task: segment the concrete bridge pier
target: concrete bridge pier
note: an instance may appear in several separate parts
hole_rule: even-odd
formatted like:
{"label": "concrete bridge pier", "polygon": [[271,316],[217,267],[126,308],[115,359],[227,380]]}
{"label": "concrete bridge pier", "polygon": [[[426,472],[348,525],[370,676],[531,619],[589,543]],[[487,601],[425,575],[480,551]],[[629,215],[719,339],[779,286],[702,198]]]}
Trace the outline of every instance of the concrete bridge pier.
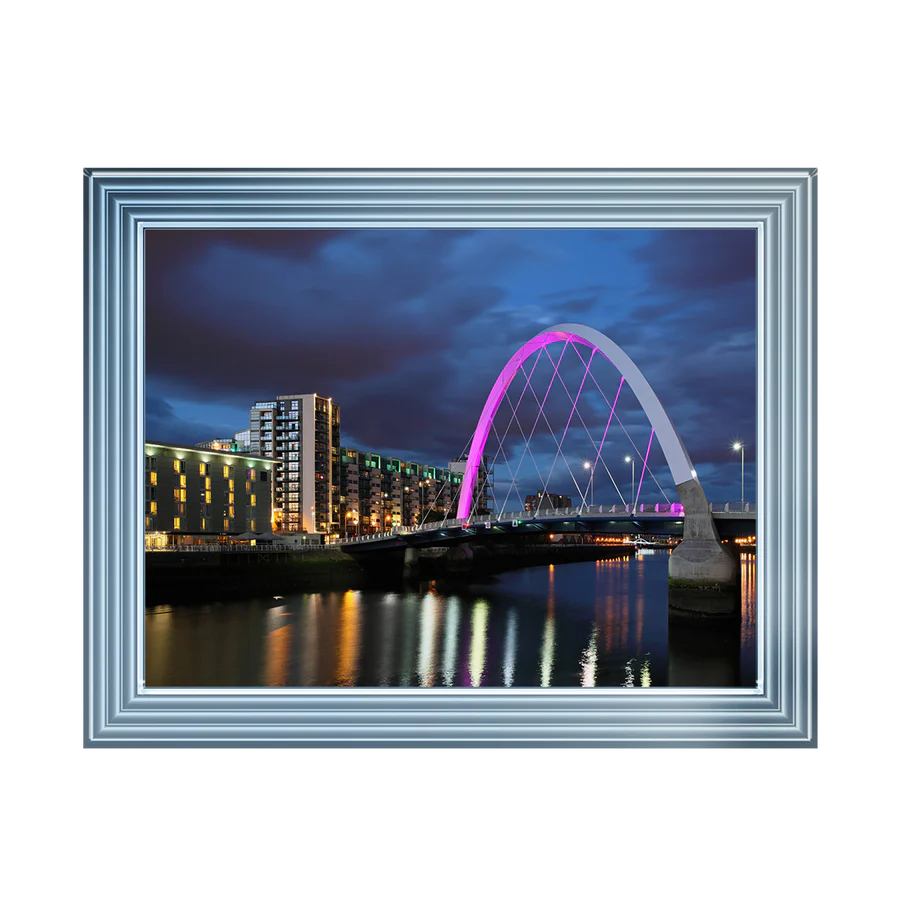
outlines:
{"label": "concrete bridge pier", "polygon": [[414,579],[418,574],[419,570],[419,552],[415,547],[407,546],[404,552],[403,565],[403,574],[404,580]]}
{"label": "concrete bridge pier", "polygon": [[680,500],[684,508],[684,538],[672,553],[669,562],[669,606],[672,613],[706,616],[734,615],[739,611],[738,564],[734,556],[722,545],[702,487],[696,479],[676,485]]}

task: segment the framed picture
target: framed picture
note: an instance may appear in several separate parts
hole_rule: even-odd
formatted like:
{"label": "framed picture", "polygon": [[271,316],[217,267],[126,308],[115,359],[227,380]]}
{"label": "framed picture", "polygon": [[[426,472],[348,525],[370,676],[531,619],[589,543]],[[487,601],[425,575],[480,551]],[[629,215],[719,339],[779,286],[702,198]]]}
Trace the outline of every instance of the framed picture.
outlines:
{"label": "framed picture", "polygon": [[[823,228],[824,160],[576,161],[172,161],[82,160],[81,165],[81,322],[82,509],[82,749],[385,751],[822,750],[822,622]],[[755,579],[755,684],[719,687],[675,683],[631,689],[597,680],[487,680],[481,663],[476,681],[380,682],[353,678],[340,688],[308,681],[281,687],[211,684],[183,687],[148,680],[145,604],[145,444],[168,436],[147,433],[147,420],[160,421],[158,405],[148,410],[148,375],[162,377],[155,358],[167,320],[191,302],[183,282],[165,310],[148,307],[148,285],[160,285],[158,235],[195,237],[245,234],[248,248],[276,232],[299,234],[361,274],[354,284],[366,284],[364,249],[397,259],[391,278],[416,277],[423,304],[460,304],[438,327],[465,329],[465,304],[453,293],[424,271],[456,254],[472,269],[498,265],[505,252],[516,266],[539,246],[573,261],[576,241],[623,240],[640,256],[643,237],[666,246],[659,265],[681,266],[674,283],[691,284],[683,252],[695,235],[714,235],[708,251],[719,261],[737,252],[754,291],[755,345],[740,352],[755,354],[755,403],[754,510],[759,559]],[[557,324],[553,299],[554,283],[541,287],[548,308],[526,310],[515,323],[501,302],[492,308],[496,320],[510,323],[497,351],[504,358]],[[603,511],[594,477],[599,454],[570,475],[569,509]],[[654,434],[642,445],[615,498],[633,511],[642,491]],[[593,330],[573,325],[577,340],[613,359],[619,349]],[[745,513],[744,436],[735,434],[732,455]],[[678,356],[677,346],[647,326],[661,358]],[[419,480],[419,497],[402,511],[418,510],[406,526],[420,527],[426,500]],[[387,298],[371,275],[373,321]],[[202,434],[173,430],[175,444],[196,445]],[[679,439],[674,433],[660,440],[670,466]],[[297,303],[314,303],[314,284],[297,291]],[[481,396],[462,415],[475,421],[487,396]],[[686,304],[675,295],[664,312],[681,315]],[[377,372],[348,364],[347,399],[356,372]],[[241,373],[240,342],[232,346],[233,371]],[[199,336],[179,333],[183,354]],[[728,377],[726,359],[715,359],[710,366]],[[739,233],[751,239],[742,250],[732,239]],[[546,493],[557,488],[548,480],[536,485]],[[201,317],[211,322],[214,304]]]}

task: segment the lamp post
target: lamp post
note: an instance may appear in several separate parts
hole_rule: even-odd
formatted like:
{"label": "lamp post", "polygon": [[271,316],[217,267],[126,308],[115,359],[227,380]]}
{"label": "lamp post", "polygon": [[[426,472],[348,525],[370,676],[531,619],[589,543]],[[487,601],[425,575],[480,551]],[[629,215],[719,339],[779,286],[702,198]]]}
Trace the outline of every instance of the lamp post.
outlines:
{"label": "lamp post", "polygon": [[593,468],[590,462],[585,461],[583,465],[584,469],[590,472],[589,480],[591,500],[590,506],[594,506],[593,501],[594,497],[593,488],[594,487],[593,480]]}
{"label": "lamp post", "polygon": [[731,448],[735,451],[740,450],[741,456],[741,503],[743,509],[744,501],[744,446],[742,442],[735,442]]}
{"label": "lamp post", "polygon": [[625,461],[626,463],[630,462],[632,471],[632,488],[631,511],[633,515],[635,511],[634,508],[635,492],[634,494],[635,487],[634,458],[631,456],[626,456]]}
{"label": "lamp post", "polygon": [[346,541],[349,537],[349,532],[350,522],[352,518],[352,512],[347,510],[345,518],[345,523],[344,536]]}

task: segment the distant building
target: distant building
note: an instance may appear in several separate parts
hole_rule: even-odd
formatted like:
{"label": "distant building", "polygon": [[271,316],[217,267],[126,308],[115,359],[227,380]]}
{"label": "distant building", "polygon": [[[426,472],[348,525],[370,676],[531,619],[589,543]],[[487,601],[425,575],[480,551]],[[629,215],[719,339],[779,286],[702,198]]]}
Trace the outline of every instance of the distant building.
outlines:
{"label": "distant building", "polygon": [[570,509],[572,505],[571,497],[547,492],[530,495],[525,498],[525,510],[531,512],[536,512],[545,510]]}
{"label": "distant building", "polygon": [[146,442],[145,447],[144,472],[145,496],[145,542],[148,547],[202,543],[214,537],[233,536],[247,532],[265,532],[271,530],[275,462],[269,459],[203,448]]}
{"label": "distant building", "polygon": [[217,451],[232,452],[237,452],[239,448],[233,437],[216,438],[195,444],[195,448]]}
{"label": "distant building", "polygon": [[234,442],[236,446],[236,452],[249,452],[250,450],[251,432],[250,434],[250,428],[234,433]]}
{"label": "distant building", "polygon": [[250,408],[249,452],[281,463],[276,473],[274,512],[276,528],[282,533],[328,533],[339,529],[340,499],[340,407],[330,399],[313,394],[278,395],[274,400],[257,402]]}

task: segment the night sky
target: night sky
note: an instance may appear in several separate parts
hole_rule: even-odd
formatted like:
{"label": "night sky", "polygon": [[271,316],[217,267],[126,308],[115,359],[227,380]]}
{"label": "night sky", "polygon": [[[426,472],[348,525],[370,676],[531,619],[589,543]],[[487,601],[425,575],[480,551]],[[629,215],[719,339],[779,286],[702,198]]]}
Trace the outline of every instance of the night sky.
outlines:
{"label": "night sky", "polygon": [[[740,500],[741,456],[730,448],[737,439],[746,443],[745,496],[755,501],[756,331],[756,233],[749,230],[378,230],[356,231],[147,231],[146,253],[146,439],[188,445],[249,427],[249,405],[282,394],[316,392],[341,404],[343,444],[438,466],[465,451],[493,382],[512,353],[537,332],[555,324],[573,322],[595,327],[621,346],[642,370],[675,424],[710,501]],[[544,406],[545,421],[521,375],[495,421],[500,436],[510,427],[499,454],[496,437],[486,450],[497,458],[495,494],[501,507],[518,460],[525,455],[515,482],[521,495],[537,491],[556,457],[547,488],[576,498],[589,484],[581,462],[594,458],[588,433],[599,443],[610,415],[600,391],[613,401],[620,377],[605,360],[594,358],[589,374],[569,348]],[[602,454],[619,490],[598,465],[594,502],[631,500],[631,468],[623,459],[636,445],[645,454],[651,426],[626,387],[615,410],[632,441],[614,418]],[[639,502],[677,499],[660,448],[654,441]],[[532,389],[542,399],[563,345],[556,345],[532,375]],[[529,434],[536,420],[529,454],[518,428]],[[560,455],[555,442],[572,416]],[[509,414],[524,389],[517,422]],[[571,404],[583,379],[585,383],[574,415]]]}

